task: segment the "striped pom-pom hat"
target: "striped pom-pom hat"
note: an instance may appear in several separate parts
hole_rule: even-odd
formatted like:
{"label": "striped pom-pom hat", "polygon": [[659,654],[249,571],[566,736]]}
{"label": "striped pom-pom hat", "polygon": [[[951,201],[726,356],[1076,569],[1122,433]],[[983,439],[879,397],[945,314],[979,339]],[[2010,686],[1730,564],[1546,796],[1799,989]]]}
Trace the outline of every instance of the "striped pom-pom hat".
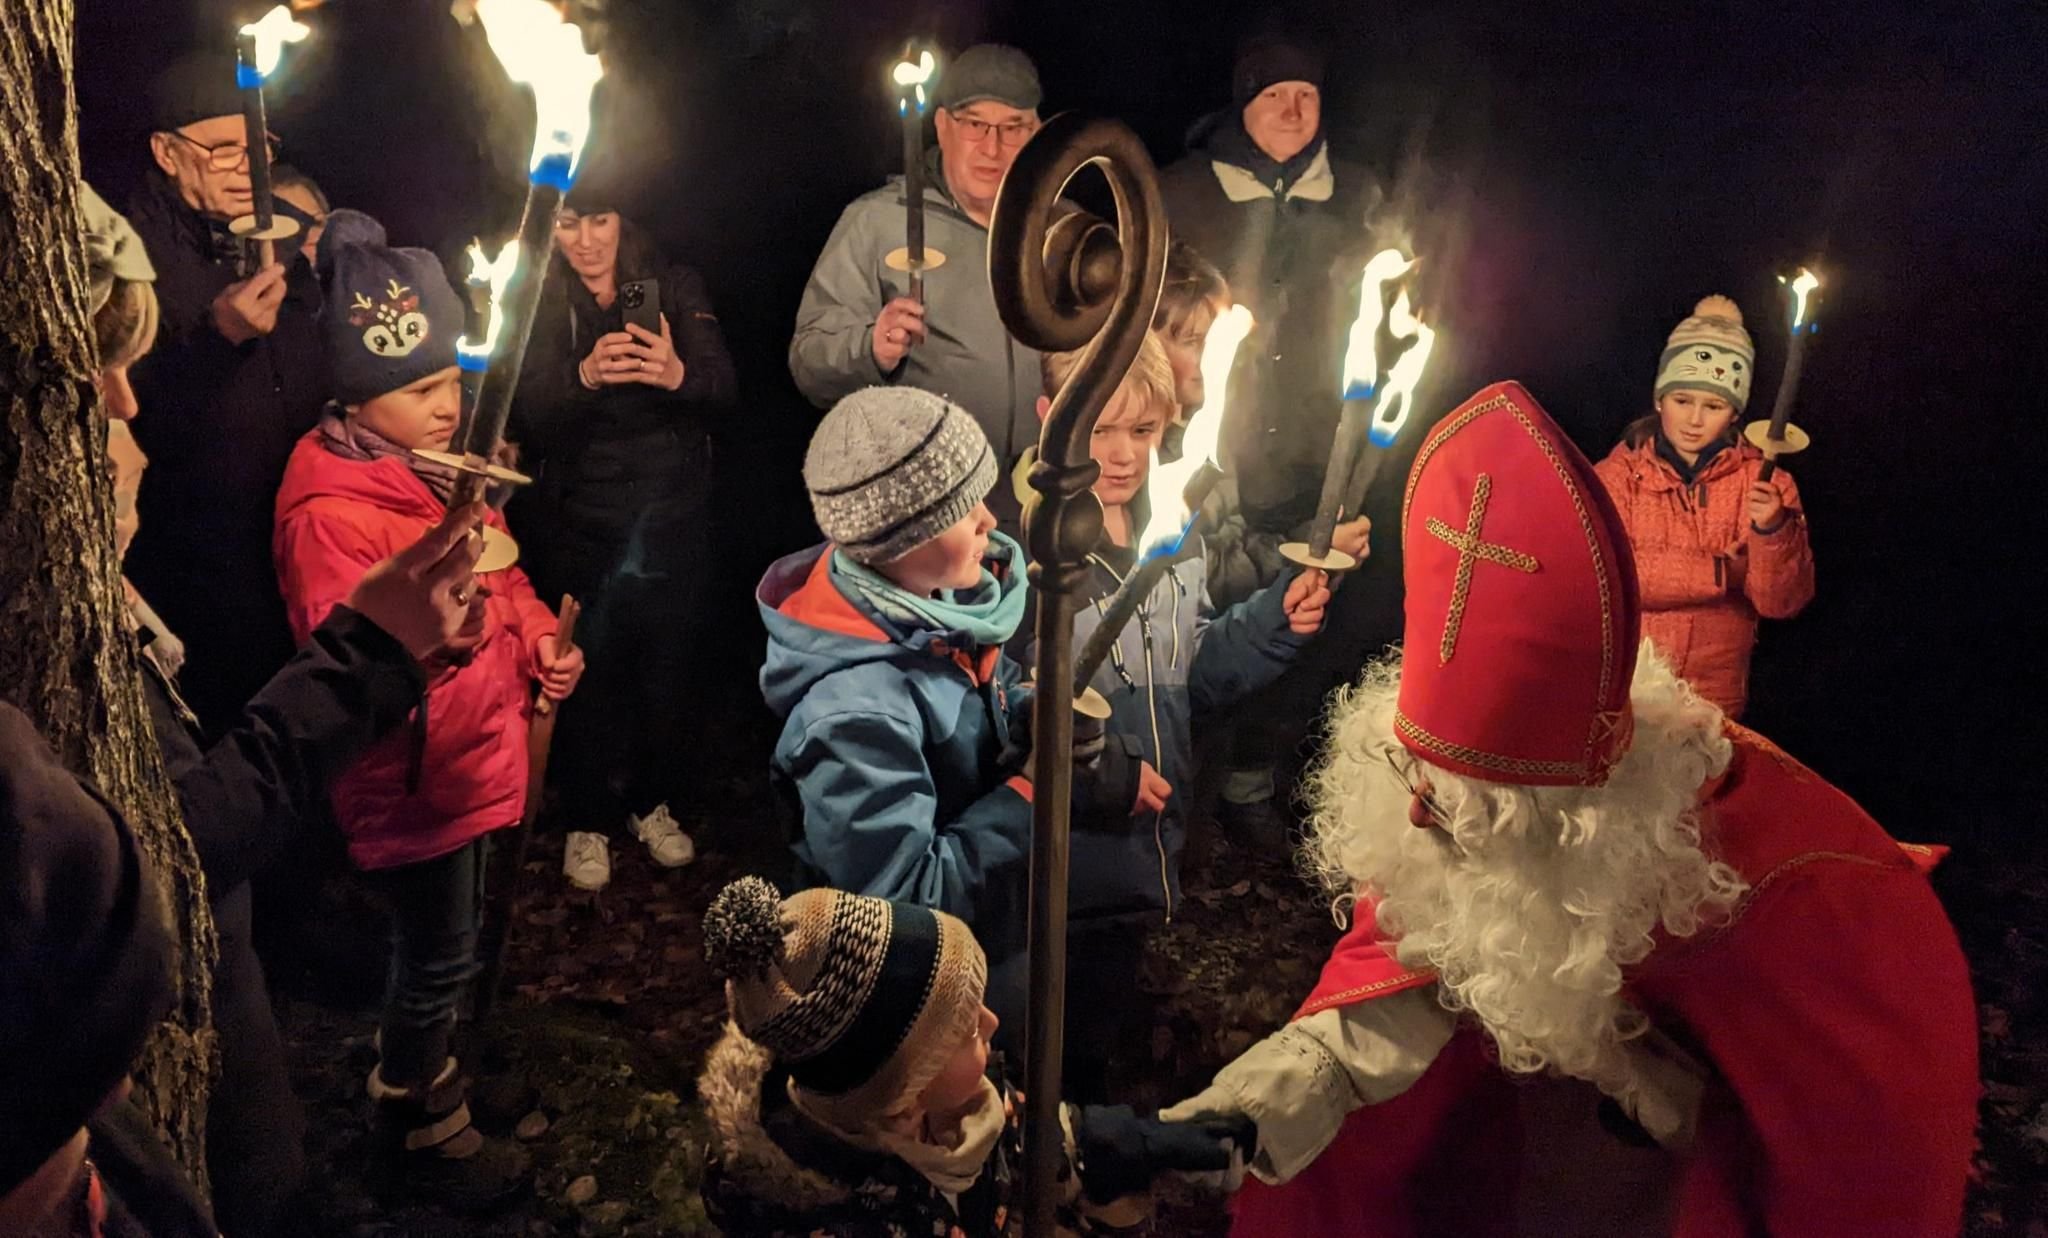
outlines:
{"label": "striped pom-pom hat", "polygon": [[919,906],[827,889],[810,889],[784,899],[770,882],[752,876],[729,884],[714,900],[704,919],[705,951],[713,970],[725,977],[729,1012],[742,1033],[773,1053],[798,1087],[826,1113],[867,1120],[899,1112],[915,1099],[977,1029],[986,981],[986,958],[967,926],[956,917]]}

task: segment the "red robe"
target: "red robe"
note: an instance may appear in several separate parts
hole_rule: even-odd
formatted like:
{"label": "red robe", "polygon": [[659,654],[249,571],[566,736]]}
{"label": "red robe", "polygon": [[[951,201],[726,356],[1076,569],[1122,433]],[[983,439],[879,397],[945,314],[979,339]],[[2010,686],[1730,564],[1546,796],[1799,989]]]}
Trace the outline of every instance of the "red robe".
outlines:
{"label": "red robe", "polygon": [[[1940,850],[1898,845],[1848,797],[1753,732],[1730,725],[1736,749],[1727,772],[1706,790],[1708,851],[1734,866],[1752,888],[1728,923],[1685,940],[1664,942],[1630,979],[1629,995],[1665,1032],[1716,1069],[1702,1102],[1695,1148],[1683,1164],[1674,1233],[1684,1238],[1748,1235],[1954,1235],[1959,1227],[1978,1096],[1976,1020],[1965,959],[1925,874]],[[1511,1233],[1519,1131],[1513,1094],[1477,1032],[1462,1027],[1422,1079],[1394,1101],[1357,1110],[1314,1165],[1281,1188],[1248,1181],[1235,1206],[1237,1238]],[[1337,946],[1316,990],[1297,1017],[1430,982],[1430,974],[1400,968],[1365,916]]]}

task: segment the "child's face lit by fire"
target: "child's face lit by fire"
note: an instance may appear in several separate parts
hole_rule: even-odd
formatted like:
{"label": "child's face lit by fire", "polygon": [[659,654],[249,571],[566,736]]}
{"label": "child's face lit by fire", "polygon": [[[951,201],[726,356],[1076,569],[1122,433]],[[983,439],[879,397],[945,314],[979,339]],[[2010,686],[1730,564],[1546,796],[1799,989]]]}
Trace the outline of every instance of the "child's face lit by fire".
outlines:
{"label": "child's face lit by fire", "polygon": [[1128,387],[1120,388],[1098,419],[1090,438],[1090,456],[1101,466],[1101,474],[1092,489],[1105,506],[1128,506],[1144,488],[1152,459],[1159,444],[1168,411],[1148,406]]}
{"label": "child's face lit by fire", "polygon": [[447,450],[459,420],[461,399],[458,367],[451,366],[415,382],[349,408],[347,412],[363,426],[400,447]]}
{"label": "child's face lit by fire", "polygon": [[1690,464],[1711,445],[1727,436],[1736,414],[1734,407],[1726,398],[1712,393],[1679,389],[1669,393],[1657,402],[1660,426],[1666,438]]}
{"label": "child's face lit by fire", "polygon": [[998,1017],[983,1005],[974,1033],[957,1047],[945,1066],[926,1088],[919,1099],[925,1112],[942,1118],[957,1115],[970,1108],[982,1092],[988,1064],[990,1042],[998,1025]]}
{"label": "child's face lit by fire", "polygon": [[576,274],[585,280],[609,278],[615,275],[621,228],[617,212],[597,212],[582,214],[564,208],[556,217],[555,228],[557,245]]}
{"label": "child's face lit by fire", "polygon": [[980,583],[991,530],[995,527],[996,520],[985,503],[979,503],[971,513],[938,535],[899,557],[876,567],[880,573],[904,589],[920,596],[929,596],[942,589],[968,589]]}

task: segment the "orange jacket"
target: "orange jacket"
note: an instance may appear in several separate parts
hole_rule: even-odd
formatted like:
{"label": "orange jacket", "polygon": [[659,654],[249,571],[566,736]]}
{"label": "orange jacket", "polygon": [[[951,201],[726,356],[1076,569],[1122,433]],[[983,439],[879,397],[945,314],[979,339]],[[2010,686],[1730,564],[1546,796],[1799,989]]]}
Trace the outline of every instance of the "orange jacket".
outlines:
{"label": "orange jacket", "polygon": [[1806,523],[1796,484],[1782,468],[1772,477],[1785,505],[1784,519],[1771,534],[1757,534],[1747,518],[1747,494],[1763,462],[1761,452],[1745,443],[1722,450],[1689,485],[1656,453],[1654,435],[1636,446],[1621,443],[1596,467],[1629,532],[1637,567],[1643,610],[1643,631],[1702,696],[1719,705],[1732,719],[1740,716],[1746,704],[1748,671],[1758,618],[1786,619],[1797,615],[1814,596],[1814,571]]}

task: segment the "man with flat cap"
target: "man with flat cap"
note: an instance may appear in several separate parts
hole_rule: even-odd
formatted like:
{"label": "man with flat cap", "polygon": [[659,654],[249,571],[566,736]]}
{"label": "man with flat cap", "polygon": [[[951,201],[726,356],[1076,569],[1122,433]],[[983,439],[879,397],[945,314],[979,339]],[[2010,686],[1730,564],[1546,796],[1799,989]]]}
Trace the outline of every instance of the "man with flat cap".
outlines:
{"label": "man with flat cap", "polygon": [[224,52],[179,60],[162,75],[152,92],[150,150],[155,165],[128,213],[156,268],[162,325],[155,349],[135,370],[140,414],[133,432],[152,463],[138,500],[143,524],[131,559],[134,582],[191,650],[186,696],[210,733],[219,731],[292,654],[269,551],[275,494],[290,447],[313,425],[327,392],[323,354],[315,318],[320,299],[314,274],[292,245],[279,246],[279,261],[259,268],[227,226],[252,210],[248,151],[231,56]]}
{"label": "man with flat cap", "polygon": [[[925,273],[923,303],[908,297],[909,275],[888,265],[885,257],[905,244],[905,179],[900,175],[848,205],[815,265],[800,305],[788,356],[792,375],[805,396],[822,410],[864,386],[901,384],[941,394],[967,410],[980,424],[1007,474],[1040,434],[1035,407],[1041,384],[1039,354],[1010,337],[996,310],[987,269],[988,224],[998,189],[1016,155],[1039,126],[1040,82],[1033,62],[1016,48],[984,43],[970,48],[940,66],[935,98],[936,148],[927,155],[924,194],[928,246],[946,259]],[[1017,534],[1019,509],[1011,485],[998,484],[987,499],[1005,532]]]}

